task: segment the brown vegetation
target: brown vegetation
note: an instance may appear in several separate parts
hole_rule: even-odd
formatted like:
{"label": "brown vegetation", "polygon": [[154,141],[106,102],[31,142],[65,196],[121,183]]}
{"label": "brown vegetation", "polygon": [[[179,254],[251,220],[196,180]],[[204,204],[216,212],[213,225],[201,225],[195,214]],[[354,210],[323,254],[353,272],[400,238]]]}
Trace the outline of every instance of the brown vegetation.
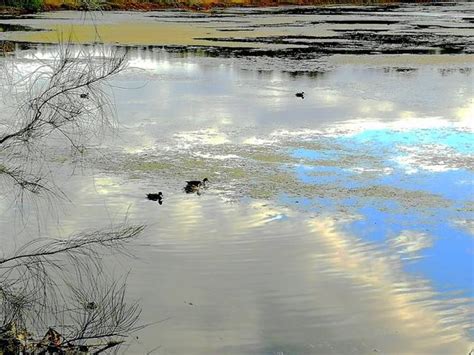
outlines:
{"label": "brown vegetation", "polygon": [[[207,11],[218,8],[235,7],[259,7],[282,6],[292,5],[299,6],[309,6],[313,5],[317,6],[330,5],[371,5],[396,4],[404,1],[388,0],[109,0],[100,4],[101,10],[123,10],[146,11],[173,8]],[[82,0],[44,0],[44,10],[71,9],[83,9],[87,7]],[[429,0],[416,0],[420,3],[433,2]]]}

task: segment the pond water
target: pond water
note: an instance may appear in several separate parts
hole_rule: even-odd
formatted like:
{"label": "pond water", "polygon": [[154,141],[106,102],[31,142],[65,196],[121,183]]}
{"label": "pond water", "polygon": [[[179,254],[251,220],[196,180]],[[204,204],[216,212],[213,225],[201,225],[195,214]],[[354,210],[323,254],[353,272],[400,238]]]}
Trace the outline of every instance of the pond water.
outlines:
{"label": "pond water", "polygon": [[[124,352],[142,354],[158,347],[157,354],[364,354],[372,353],[467,354],[472,341],[473,253],[473,126],[474,102],[471,55],[433,56],[426,62],[425,56],[330,57],[325,71],[296,73],[278,69],[256,71],[267,58],[215,58],[157,48],[129,48],[129,67],[111,81],[119,126],[116,135],[103,137],[93,148],[79,170],[66,150],[50,160],[56,183],[73,203],[62,202],[53,212],[43,212],[50,202],[40,201],[23,206],[23,219],[12,224],[18,211],[3,203],[0,218],[2,247],[8,249],[38,233],[63,236],[75,231],[127,220],[148,225],[144,234],[132,247],[135,258],[113,258],[116,274],[130,270],[128,280],[129,296],[139,300],[143,308],[142,322],[154,324],[140,331]],[[41,45],[26,51],[17,51],[12,61],[19,67],[30,71],[38,60],[50,60],[58,49],[53,45]],[[182,192],[186,180],[208,178],[211,184],[200,196]],[[163,205],[145,199],[146,193],[164,191]],[[305,99],[294,96],[304,90]]]}

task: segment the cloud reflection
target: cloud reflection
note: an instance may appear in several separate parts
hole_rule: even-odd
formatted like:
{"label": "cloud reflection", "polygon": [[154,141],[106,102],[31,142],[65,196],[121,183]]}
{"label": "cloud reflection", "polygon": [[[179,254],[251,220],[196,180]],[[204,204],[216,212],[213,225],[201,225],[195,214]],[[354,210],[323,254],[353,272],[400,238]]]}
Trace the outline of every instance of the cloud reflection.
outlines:
{"label": "cloud reflection", "polygon": [[427,234],[422,232],[410,231],[405,230],[397,236],[390,239],[390,243],[393,248],[405,258],[413,259],[419,257],[417,254],[420,250],[431,247],[433,244],[432,237]]}
{"label": "cloud reflection", "polygon": [[[449,312],[440,311],[443,307],[441,302],[436,301],[434,292],[424,280],[410,279],[401,270],[401,266],[396,259],[378,252],[370,244],[364,243],[351,236],[344,233],[336,221],[330,217],[313,219],[307,223],[314,236],[322,242],[327,251],[326,260],[334,266],[333,272],[346,276],[355,282],[369,287],[377,296],[371,299],[376,303],[383,302],[379,306],[385,309],[393,318],[390,325],[395,327],[401,333],[410,338],[416,332],[421,341],[412,343],[410,352],[417,353],[439,353],[441,348],[448,343],[458,343],[460,352],[468,351],[469,343],[464,340],[464,332],[469,326],[469,322],[463,321],[465,310],[463,306]],[[412,252],[419,250],[429,245],[428,239],[425,235],[406,232],[394,242],[397,247],[402,247],[405,251]],[[438,334],[438,336],[428,340],[430,334]]]}

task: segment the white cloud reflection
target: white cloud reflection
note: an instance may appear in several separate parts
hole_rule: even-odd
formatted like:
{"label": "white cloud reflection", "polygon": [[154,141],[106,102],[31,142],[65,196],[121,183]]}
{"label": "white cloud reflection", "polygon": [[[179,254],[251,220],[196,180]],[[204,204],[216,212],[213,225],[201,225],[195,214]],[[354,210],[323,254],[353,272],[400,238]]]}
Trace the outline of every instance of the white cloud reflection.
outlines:
{"label": "white cloud reflection", "polygon": [[173,138],[177,139],[184,147],[189,147],[193,145],[219,145],[231,142],[230,141],[227,135],[217,129],[209,128],[195,131],[191,131],[176,133]]}
{"label": "white cloud reflection", "polygon": [[401,232],[398,236],[390,239],[389,241],[392,247],[405,258],[414,259],[419,257],[417,253],[421,250],[427,248],[431,247],[433,244],[433,237],[425,233],[413,231],[406,230]]}

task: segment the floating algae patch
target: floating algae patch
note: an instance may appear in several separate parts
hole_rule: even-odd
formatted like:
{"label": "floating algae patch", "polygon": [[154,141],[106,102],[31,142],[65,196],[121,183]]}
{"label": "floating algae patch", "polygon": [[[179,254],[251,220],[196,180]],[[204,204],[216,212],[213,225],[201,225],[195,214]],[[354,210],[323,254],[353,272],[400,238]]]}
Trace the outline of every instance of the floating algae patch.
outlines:
{"label": "floating algae patch", "polygon": [[[49,43],[56,43],[58,36],[65,38],[70,38],[75,43],[93,43],[99,40],[103,43],[111,44],[118,43],[122,44],[179,45],[204,44],[206,41],[193,41],[195,33],[200,33],[199,28],[189,26],[169,24],[147,23],[141,23],[99,24],[95,25],[87,24],[62,25],[50,24],[45,25],[47,32],[20,34],[16,35],[15,39],[32,42]],[[205,34],[211,30],[206,30]]]}
{"label": "floating algae patch", "polygon": [[289,142],[288,147],[295,150],[300,149],[305,149],[313,151],[322,151],[330,149],[333,150],[341,149],[340,145],[335,143],[334,140],[328,139],[323,136],[321,136],[314,139],[308,140],[304,140],[295,142]]}
{"label": "floating algae patch", "polygon": [[[389,132],[370,130],[366,134],[360,133],[327,136],[319,132],[287,133],[271,135],[271,145],[234,144],[229,140],[221,144],[211,144],[199,139],[187,140],[184,149],[182,136],[175,136],[165,150],[139,155],[126,155],[124,173],[136,175],[142,171],[144,179],[157,178],[175,182],[178,186],[187,180],[209,178],[212,186],[205,192],[220,195],[227,200],[236,200],[247,198],[277,200],[286,205],[294,205],[296,200],[304,199],[308,201],[308,211],[337,211],[343,208],[355,214],[359,208],[370,205],[377,209],[403,214],[407,210],[417,211],[423,215],[433,215],[444,210],[457,207],[456,196],[444,195],[440,189],[433,189],[437,181],[442,181],[444,186],[449,180],[458,181],[459,176],[453,173],[442,180],[436,179],[439,175],[430,175],[428,180],[423,173],[407,173],[406,167],[397,160],[413,153],[411,149],[415,147],[411,132],[399,132],[389,139],[385,140]],[[469,141],[462,136],[461,142],[452,139],[450,132],[433,134],[425,129],[424,141],[441,140],[451,151],[453,146],[465,148]],[[425,152],[426,158],[433,156],[433,152]],[[289,196],[285,201],[281,196]]]}
{"label": "floating algae patch", "polygon": [[[325,151],[323,142],[312,143],[314,148],[319,143],[318,155],[324,156],[328,159],[311,159],[303,148],[298,148],[299,154],[291,154],[296,150],[288,150],[288,141],[268,146],[259,146],[239,145],[227,143],[218,145],[201,145],[197,148],[183,150],[178,147],[149,155],[129,155],[125,153],[121,170],[132,178],[136,178],[143,174],[143,179],[158,178],[182,184],[184,180],[209,178],[212,182],[208,193],[220,194],[227,199],[236,200],[247,197],[258,199],[278,199],[283,195],[309,199],[314,210],[320,210],[328,206],[339,208],[349,200],[354,201],[347,207],[355,211],[362,206],[372,204],[378,208],[395,210],[412,208],[430,213],[431,210],[449,207],[451,203],[448,197],[419,189],[410,184],[410,176],[403,175],[396,184],[383,183],[384,176],[393,176],[395,167],[390,166],[387,162],[390,157],[380,156],[378,149],[349,149],[349,145],[339,145],[337,149],[333,149],[337,144],[330,144],[330,149]],[[290,145],[296,148],[297,144],[294,140]],[[402,177],[406,178],[407,182],[402,181]]]}
{"label": "floating algae patch", "polygon": [[456,209],[457,212],[471,213],[474,212],[474,201],[465,201],[462,206],[457,208]]}
{"label": "floating algae patch", "polygon": [[[378,208],[389,208],[393,210],[413,208],[428,213],[432,210],[449,207],[451,205],[450,201],[445,199],[440,196],[421,191],[414,191],[386,186],[377,186],[350,188],[343,187],[337,184],[327,183],[318,185],[301,183],[293,179],[288,179],[284,184],[271,184],[271,189],[265,188],[266,194],[272,190],[278,193],[285,193],[291,196],[300,196],[313,199],[317,198],[333,201],[333,205],[342,205],[349,199],[353,201],[351,208],[357,208],[367,205],[372,204]],[[317,200],[313,202],[317,205]]]}
{"label": "floating algae patch", "polygon": [[270,199],[276,197],[289,189],[293,190],[298,188],[298,183],[294,176],[286,172],[280,172],[276,173],[271,173],[267,175],[261,176],[257,176],[251,187],[248,191],[248,195],[252,198],[259,199]]}
{"label": "floating algae patch", "polygon": [[178,165],[182,166],[183,168],[190,169],[206,169],[214,163],[208,160],[200,158],[186,158],[178,162]]}
{"label": "floating algae patch", "polygon": [[[297,176],[290,171],[282,171],[275,173],[268,171],[260,170],[258,174],[253,176],[251,187],[245,191],[251,198],[266,199],[275,198],[282,194],[297,197],[304,197],[312,199],[321,199],[334,201],[334,205],[343,204],[348,199],[355,199],[354,208],[374,203],[379,206],[386,205],[387,201],[394,202],[393,208],[399,206],[402,208],[418,208],[427,211],[431,209],[445,208],[450,206],[450,201],[440,196],[422,191],[410,190],[388,186],[378,186],[358,187],[350,188],[341,184],[339,180],[331,177],[341,177],[332,173],[325,174],[332,179],[323,179],[324,174],[318,175],[323,181],[318,184],[306,183],[299,180]],[[314,201],[314,205],[318,205],[318,201]]]}
{"label": "floating algae patch", "polygon": [[450,201],[438,195],[416,190],[408,190],[390,186],[376,185],[374,186],[350,189],[345,192],[349,195],[357,196],[362,198],[371,199],[375,199],[396,201],[403,206],[409,208],[417,207],[428,208],[445,208],[451,205]]}
{"label": "floating algae patch", "polygon": [[0,23],[0,32],[7,32],[26,31],[41,31],[38,29],[36,29],[29,26],[25,26],[17,24],[14,24]]}
{"label": "floating algae patch", "polygon": [[241,179],[248,178],[249,176],[249,174],[247,170],[243,168],[237,167],[233,168],[228,168],[224,170],[223,174],[229,178],[232,179]]}
{"label": "floating algae patch", "polygon": [[[133,45],[185,46],[214,46],[219,45],[221,34],[215,28],[207,26],[192,25],[186,22],[180,23],[151,22],[146,21],[97,24],[68,24],[62,25],[46,23],[43,31],[38,32],[22,33],[15,34],[14,40],[42,43],[57,43],[58,37],[63,38],[69,38],[74,43],[90,44],[98,42],[108,44]],[[241,42],[238,41],[234,42],[225,42],[225,47],[266,48],[274,48],[283,47],[282,45]],[[213,41],[198,39],[212,34]]]}
{"label": "floating algae patch", "polygon": [[[117,173],[124,173],[135,179],[138,178],[147,179],[151,177],[157,177],[179,181],[194,179],[201,179],[205,177],[211,178],[219,172],[224,171],[229,168],[224,165],[226,163],[219,160],[208,159],[204,159],[196,157],[190,157],[187,155],[169,152],[168,154],[155,156],[131,155],[126,154],[121,157],[117,154],[118,159],[124,162],[112,163],[103,160],[100,164],[106,169],[115,171]],[[245,172],[236,170],[233,172],[236,176],[241,175]],[[212,180],[216,180],[215,176]]]}
{"label": "floating algae patch", "polygon": [[[207,176],[211,181],[211,187],[208,192],[222,193],[227,198],[237,199],[247,197],[258,199],[274,199],[284,194],[291,196],[312,199],[316,209],[323,207],[323,201],[332,200],[334,205],[343,204],[348,199],[356,200],[351,207],[355,209],[368,204],[387,207],[385,202],[390,201],[401,208],[414,208],[422,210],[445,208],[450,206],[450,201],[438,195],[423,191],[412,190],[386,185],[370,185],[371,180],[367,178],[366,185],[359,186],[353,183],[345,183],[348,178],[357,179],[359,175],[338,168],[328,171],[319,168],[313,172],[315,180],[310,183],[300,180],[292,165],[287,165],[293,159],[267,149],[259,148],[255,150],[233,147],[234,154],[238,154],[239,159],[206,159],[190,156],[185,152],[167,151],[165,156],[150,156],[145,158],[138,156],[124,156],[125,161],[121,166],[120,171],[128,174],[130,178],[141,178],[146,179],[159,177],[168,181],[174,181],[179,184],[188,179],[201,179]],[[213,154],[229,151],[230,147],[224,145],[210,149]],[[277,160],[281,155],[282,161]]]}
{"label": "floating algae patch", "polygon": [[383,169],[386,166],[380,160],[375,157],[368,155],[364,155],[354,154],[352,155],[345,155],[341,156],[336,159],[318,159],[314,160],[301,158],[298,163],[310,167],[332,167],[342,169],[351,169],[351,170],[359,168],[361,172],[369,169],[374,170],[378,169],[379,170]]}
{"label": "floating algae patch", "polygon": [[161,161],[131,161],[124,164],[124,168],[128,170],[139,171],[150,172],[154,171],[170,169],[172,166],[170,163]]}
{"label": "floating algae patch", "polygon": [[262,151],[264,150],[248,154],[248,158],[255,160],[262,163],[276,163],[280,164],[287,163],[295,163],[298,161],[287,154],[269,151]]}
{"label": "floating algae patch", "polygon": [[[373,152],[356,149],[351,149],[342,146],[337,149],[325,149],[312,150],[304,148],[299,148],[289,151],[292,157],[298,158],[298,164],[294,166],[294,170],[303,182],[313,182],[324,183],[328,179],[324,179],[318,182],[318,177],[331,175],[340,182],[344,182],[346,187],[356,184],[370,184],[372,180],[393,170],[385,161],[378,156],[374,156]],[[311,176],[315,178],[308,178]]]}

